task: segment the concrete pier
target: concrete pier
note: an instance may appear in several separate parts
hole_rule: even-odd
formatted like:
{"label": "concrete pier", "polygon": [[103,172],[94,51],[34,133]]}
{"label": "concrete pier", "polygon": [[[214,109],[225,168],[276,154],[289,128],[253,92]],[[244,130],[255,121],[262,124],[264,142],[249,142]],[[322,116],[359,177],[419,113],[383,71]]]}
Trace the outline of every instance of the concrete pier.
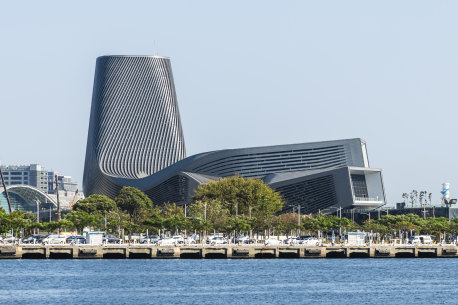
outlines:
{"label": "concrete pier", "polygon": [[216,246],[202,245],[186,245],[176,246],[136,245],[121,244],[118,245],[0,245],[0,259],[64,259],[114,259],[118,258],[123,259],[130,258],[167,259],[190,258],[204,259],[221,258],[239,259],[260,258],[373,258],[434,257],[447,258],[458,257],[458,247],[451,245],[438,246],[434,245],[411,246],[405,245],[390,246],[386,245],[358,246],[315,246],[311,247],[303,246],[280,246],[276,247],[257,245],[220,245]]}

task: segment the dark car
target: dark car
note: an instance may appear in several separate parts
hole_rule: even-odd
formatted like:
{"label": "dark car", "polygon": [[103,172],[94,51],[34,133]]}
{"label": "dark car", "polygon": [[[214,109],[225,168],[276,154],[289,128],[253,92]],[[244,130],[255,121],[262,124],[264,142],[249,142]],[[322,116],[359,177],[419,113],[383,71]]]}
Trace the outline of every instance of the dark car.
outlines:
{"label": "dark car", "polygon": [[82,236],[71,236],[66,239],[66,243],[71,244],[84,244],[86,243],[86,239]]}
{"label": "dark car", "polygon": [[[251,238],[250,238],[247,236],[240,236],[235,239],[235,243],[240,244],[254,244],[255,242],[255,240]],[[233,239],[232,240],[233,242]]]}
{"label": "dark car", "polygon": [[26,237],[21,240],[21,243],[26,244],[41,244],[44,237],[45,236],[37,235],[31,235],[27,237]]}
{"label": "dark car", "polygon": [[103,239],[103,243],[117,244],[121,243],[122,239],[114,236],[112,235],[106,235]]}

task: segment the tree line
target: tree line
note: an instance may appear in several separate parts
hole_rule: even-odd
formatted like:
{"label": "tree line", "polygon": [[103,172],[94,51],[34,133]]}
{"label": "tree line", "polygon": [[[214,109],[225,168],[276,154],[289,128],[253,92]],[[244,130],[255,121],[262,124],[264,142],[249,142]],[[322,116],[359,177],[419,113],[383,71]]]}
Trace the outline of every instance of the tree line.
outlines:
{"label": "tree line", "polygon": [[376,233],[380,239],[390,239],[405,233],[441,235],[445,233],[456,234],[458,227],[458,219],[451,222],[444,218],[429,218],[423,219],[415,215],[387,215],[377,219],[366,220],[363,224],[359,225],[344,217],[340,218],[334,215],[301,215],[289,212],[278,215],[284,205],[282,197],[259,179],[246,179],[236,176],[211,182],[198,188],[190,204],[180,205],[173,203],[154,205],[147,195],[134,187],[123,187],[114,200],[102,195],[92,195],[74,204],[73,208],[62,220],[38,223],[33,213],[16,211],[9,215],[0,208],[0,233],[4,234],[13,230],[17,235],[22,229],[26,235],[38,229],[48,232],[74,230],[80,233],[87,227],[117,235],[124,231],[128,234],[149,232],[154,235],[167,232],[172,235],[178,232],[195,232],[201,234],[213,231],[230,234],[250,234],[295,236],[299,234],[324,235],[340,232],[363,231]]}
{"label": "tree line", "polygon": [[421,207],[429,205],[432,205],[432,193],[428,193],[427,191],[423,191],[413,190],[409,193],[403,193],[402,196],[407,207],[408,202],[409,204],[410,202],[412,209],[418,202]]}

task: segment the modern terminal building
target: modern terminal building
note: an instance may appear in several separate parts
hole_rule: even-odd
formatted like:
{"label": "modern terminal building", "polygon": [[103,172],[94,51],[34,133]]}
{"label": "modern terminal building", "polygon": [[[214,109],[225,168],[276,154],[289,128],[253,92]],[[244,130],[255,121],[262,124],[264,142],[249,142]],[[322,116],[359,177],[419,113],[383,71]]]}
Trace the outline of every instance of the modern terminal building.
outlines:
{"label": "modern terminal building", "polygon": [[[56,172],[48,170],[40,164],[32,164],[28,165],[0,165],[11,203],[13,211],[18,210],[23,210],[42,213],[49,213],[50,210],[55,210],[57,206],[57,195],[55,179]],[[73,181],[70,176],[57,175],[57,179],[59,188],[59,200],[62,209],[68,209],[72,202],[85,197],[81,193],[77,191],[77,182]],[[0,205],[5,211],[9,210],[5,192],[2,186],[0,189]]]}
{"label": "modern terminal building", "polygon": [[193,195],[198,186],[223,177],[238,175],[262,179],[281,194],[286,203],[283,211],[300,208],[301,213],[333,212],[341,208],[375,208],[386,204],[381,169],[370,168],[365,141],[358,138],[332,141],[224,150],[202,153],[186,158],[184,140],[169,57],[155,56],[102,56],[97,59],[83,182],[83,190],[86,195],[101,194],[114,198],[123,186],[134,186],[145,192],[155,204],[174,202],[178,204],[190,203]]}

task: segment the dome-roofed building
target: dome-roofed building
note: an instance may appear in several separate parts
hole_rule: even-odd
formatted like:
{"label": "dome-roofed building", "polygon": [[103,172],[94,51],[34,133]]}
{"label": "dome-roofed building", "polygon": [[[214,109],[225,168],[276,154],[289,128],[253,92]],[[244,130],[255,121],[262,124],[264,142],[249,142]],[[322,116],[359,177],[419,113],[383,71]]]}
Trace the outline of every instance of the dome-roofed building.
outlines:
{"label": "dome-roofed building", "polygon": [[[29,211],[36,213],[38,207],[40,213],[44,213],[55,210],[57,207],[57,201],[51,196],[40,190],[35,187],[28,185],[10,185],[12,186],[7,186],[7,190],[10,200],[13,212],[14,211],[18,210]],[[8,212],[9,210],[5,192],[3,188],[1,188],[0,195],[0,205],[4,210]]]}

